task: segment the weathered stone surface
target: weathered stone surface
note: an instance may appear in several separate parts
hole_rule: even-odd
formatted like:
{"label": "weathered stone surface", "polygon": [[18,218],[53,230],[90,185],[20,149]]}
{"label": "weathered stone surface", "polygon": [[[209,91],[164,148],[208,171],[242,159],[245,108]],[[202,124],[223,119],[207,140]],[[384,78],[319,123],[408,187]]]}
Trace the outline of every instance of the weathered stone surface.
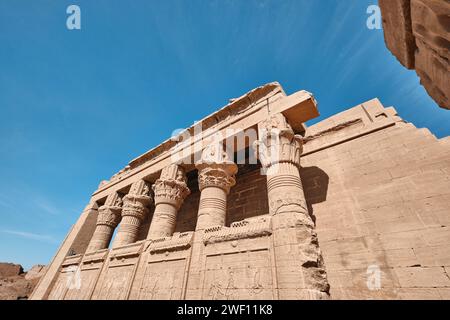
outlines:
{"label": "weathered stone surface", "polygon": [[429,95],[443,108],[450,109],[450,88],[449,84],[450,78],[450,1],[446,0],[378,0],[382,12],[385,41],[387,46],[403,65],[409,69],[415,69]]}
{"label": "weathered stone surface", "polygon": [[27,299],[30,295],[37,284],[45,269],[45,266],[41,265],[34,265],[28,272],[24,272],[21,265],[9,263],[0,263],[0,300],[14,300]]}
{"label": "weathered stone surface", "polygon": [[17,276],[23,273],[24,272],[22,266],[17,264],[9,263],[0,263],[0,276],[1,278],[13,276]]}
{"label": "weathered stone surface", "polygon": [[415,43],[412,31],[411,18],[411,11],[410,0],[379,0],[379,4],[382,14],[384,32],[386,45],[398,59],[402,65],[409,69],[413,69],[415,64],[414,63]]}
{"label": "weathered stone surface", "polygon": [[26,280],[30,280],[39,279],[45,272],[46,265],[34,265],[31,269],[26,272],[25,277]]}

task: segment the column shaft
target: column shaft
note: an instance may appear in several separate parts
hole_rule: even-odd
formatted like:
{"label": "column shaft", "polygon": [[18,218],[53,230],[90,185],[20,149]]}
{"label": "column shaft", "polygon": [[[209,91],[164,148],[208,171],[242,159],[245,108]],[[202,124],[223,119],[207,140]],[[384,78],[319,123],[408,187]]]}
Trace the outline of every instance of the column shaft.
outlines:
{"label": "column shaft", "polygon": [[197,226],[197,230],[203,229],[211,226],[220,225],[225,225],[226,218],[227,202],[227,194],[225,190],[221,188],[212,186],[206,188],[202,190],[200,198],[198,215]]}
{"label": "column shaft", "polygon": [[151,225],[149,230],[149,234],[148,238],[154,239],[157,238],[171,236],[174,231],[176,226],[177,210],[175,206],[165,203],[160,203],[155,209],[154,214]]}
{"label": "column shaft", "polygon": [[90,252],[106,248],[108,247],[112,237],[115,227],[114,227],[110,225],[97,225],[93,236],[90,243],[87,251]]}

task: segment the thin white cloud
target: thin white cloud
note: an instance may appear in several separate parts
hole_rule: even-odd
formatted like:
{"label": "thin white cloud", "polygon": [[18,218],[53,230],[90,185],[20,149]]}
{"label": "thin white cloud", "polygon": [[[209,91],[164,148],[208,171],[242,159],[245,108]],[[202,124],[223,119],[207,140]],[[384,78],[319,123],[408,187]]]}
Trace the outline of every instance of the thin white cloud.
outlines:
{"label": "thin white cloud", "polygon": [[57,242],[52,236],[33,233],[23,231],[15,230],[8,230],[4,229],[0,231],[2,233],[8,234],[28,239],[48,242],[55,243]]}
{"label": "thin white cloud", "polygon": [[36,206],[38,207],[47,213],[51,214],[52,215],[56,215],[60,214],[60,210],[53,205],[53,204],[48,201],[44,199],[40,198],[35,201]]}

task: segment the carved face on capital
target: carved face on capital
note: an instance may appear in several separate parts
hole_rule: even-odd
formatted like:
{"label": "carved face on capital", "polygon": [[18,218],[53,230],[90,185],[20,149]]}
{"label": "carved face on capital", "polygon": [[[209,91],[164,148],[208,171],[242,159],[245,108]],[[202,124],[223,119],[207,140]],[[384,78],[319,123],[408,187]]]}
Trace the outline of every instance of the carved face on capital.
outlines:
{"label": "carved face on capital", "polygon": [[114,206],[121,207],[123,203],[123,201],[121,197],[117,197],[116,202],[115,200]]}
{"label": "carved face on capital", "polygon": [[142,190],[142,195],[148,196],[150,192],[150,188],[148,184],[146,183],[144,183]]}
{"label": "carved face on capital", "polygon": [[173,180],[184,183],[186,181],[184,168],[176,164],[172,164],[162,169],[161,174],[159,180]]}
{"label": "carved face on capital", "polygon": [[122,205],[122,201],[121,196],[116,192],[114,192],[109,195],[108,196],[105,201],[104,205],[107,206],[120,206]]}
{"label": "carved face on capital", "polygon": [[228,157],[226,152],[223,150],[223,146],[222,143],[216,142],[212,143],[205,148],[202,153],[202,160],[203,162],[212,163],[220,163],[228,161]]}
{"label": "carved face on capital", "polygon": [[183,170],[180,166],[178,171],[177,169],[176,177],[176,181],[181,182],[185,182],[184,170]]}
{"label": "carved face on capital", "polygon": [[268,140],[280,137],[292,138],[294,135],[292,128],[289,124],[284,116],[280,113],[273,115],[268,119],[263,122],[260,127],[260,136],[264,139]]}

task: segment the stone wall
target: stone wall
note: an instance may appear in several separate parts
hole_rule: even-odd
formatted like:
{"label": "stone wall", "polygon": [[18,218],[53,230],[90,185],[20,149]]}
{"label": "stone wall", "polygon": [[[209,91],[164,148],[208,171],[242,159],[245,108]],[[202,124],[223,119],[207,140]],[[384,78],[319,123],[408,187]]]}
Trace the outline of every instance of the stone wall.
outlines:
{"label": "stone wall", "polygon": [[425,87],[431,97],[443,108],[450,109],[449,99],[450,95],[449,77],[450,71],[450,1],[446,0],[379,0],[383,21],[383,26],[386,44],[389,49],[406,68],[415,69],[421,80],[421,84]]}
{"label": "stone wall", "polygon": [[[375,100],[339,114],[308,128],[307,133],[317,137],[305,145],[307,154],[309,143],[313,143],[310,148],[313,152],[302,157],[302,175],[306,197],[312,213],[316,218],[318,236],[326,267],[332,299],[450,299],[450,252],[448,248],[450,241],[450,138],[438,140],[426,129],[418,129],[412,124],[402,122],[391,108],[383,109],[379,102]],[[380,290],[370,290],[367,283],[373,271],[379,269],[381,273]],[[369,133],[371,129],[377,122],[384,123],[392,115],[394,124]]]}

